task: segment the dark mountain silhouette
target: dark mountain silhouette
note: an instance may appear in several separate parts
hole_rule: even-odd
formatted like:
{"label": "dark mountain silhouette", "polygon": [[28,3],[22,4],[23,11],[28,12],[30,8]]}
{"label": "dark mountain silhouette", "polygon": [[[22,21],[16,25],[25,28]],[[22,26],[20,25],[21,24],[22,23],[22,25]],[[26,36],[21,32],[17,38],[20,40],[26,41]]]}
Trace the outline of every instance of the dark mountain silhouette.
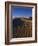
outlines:
{"label": "dark mountain silhouette", "polygon": [[30,17],[28,18],[32,20],[32,17]]}
{"label": "dark mountain silhouette", "polygon": [[18,27],[16,26],[22,26],[23,24],[23,20],[22,22],[20,18],[16,18],[14,19],[13,20],[13,26],[14,26]]}

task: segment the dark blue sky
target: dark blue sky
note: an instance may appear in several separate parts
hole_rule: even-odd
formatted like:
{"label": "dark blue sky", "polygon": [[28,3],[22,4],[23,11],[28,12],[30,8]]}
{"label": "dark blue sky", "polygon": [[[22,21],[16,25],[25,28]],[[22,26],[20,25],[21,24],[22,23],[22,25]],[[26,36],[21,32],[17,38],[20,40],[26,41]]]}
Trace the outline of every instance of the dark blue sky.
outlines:
{"label": "dark blue sky", "polygon": [[31,17],[32,15],[32,8],[21,7],[13,6],[15,7],[11,7],[11,15],[16,16],[22,16]]}

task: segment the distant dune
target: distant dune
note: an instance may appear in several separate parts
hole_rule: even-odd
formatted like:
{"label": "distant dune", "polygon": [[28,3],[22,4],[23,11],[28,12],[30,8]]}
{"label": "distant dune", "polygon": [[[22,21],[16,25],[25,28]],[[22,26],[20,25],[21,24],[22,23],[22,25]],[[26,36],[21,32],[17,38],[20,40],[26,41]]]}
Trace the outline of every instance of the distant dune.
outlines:
{"label": "distant dune", "polygon": [[12,16],[13,20],[15,18],[28,18],[30,17],[22,16]]}

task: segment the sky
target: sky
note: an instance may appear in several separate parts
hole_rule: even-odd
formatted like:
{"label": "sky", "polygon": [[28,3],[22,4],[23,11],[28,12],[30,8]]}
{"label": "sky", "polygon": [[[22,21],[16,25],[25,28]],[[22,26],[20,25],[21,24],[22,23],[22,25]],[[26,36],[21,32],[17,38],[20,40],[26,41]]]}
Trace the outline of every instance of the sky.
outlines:
{"label": "sky", "polygon": [[12,5],[11,10],[11,15],[14,16],[23,16],[28,17],[32,17],[32,8],[25,7],[21,7],[15,6],[13,7]]}

